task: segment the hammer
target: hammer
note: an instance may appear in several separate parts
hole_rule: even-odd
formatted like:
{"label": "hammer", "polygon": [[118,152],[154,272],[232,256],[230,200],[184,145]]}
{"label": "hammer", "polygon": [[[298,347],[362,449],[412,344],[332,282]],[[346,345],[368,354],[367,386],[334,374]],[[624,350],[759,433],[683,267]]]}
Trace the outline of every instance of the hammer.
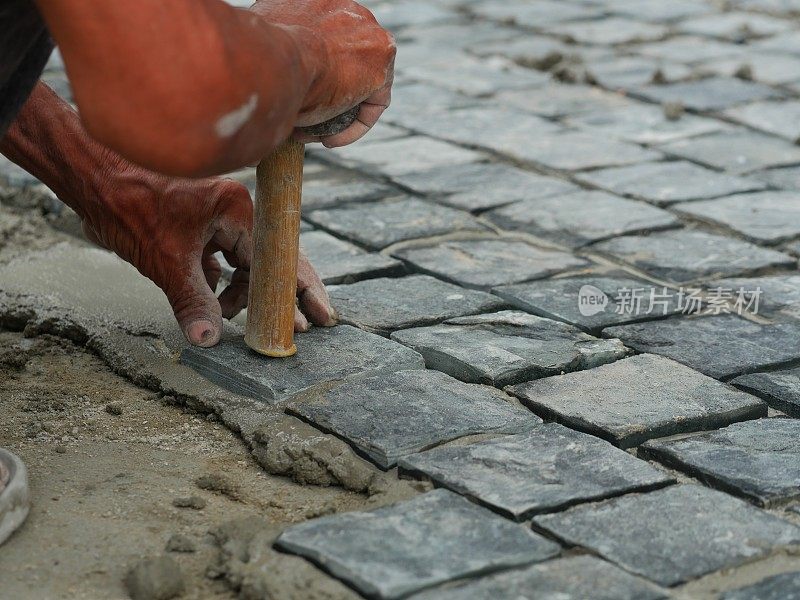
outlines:
{"label": "hammer", "polygon": [[[253,228],[253,254],[251,264],[245,342],[250,348],[263,355],[271,357],[287,357],[296,354],[294,339],[294,316],[296,303],[297,270],[304,156],[304,144],[290,138],[259,163],[256,172],[256,189]],[[303,129],[304,133],[314,136],[330,136],[345,130],[356,120],[360,106],[356,107],[324,123]]]}

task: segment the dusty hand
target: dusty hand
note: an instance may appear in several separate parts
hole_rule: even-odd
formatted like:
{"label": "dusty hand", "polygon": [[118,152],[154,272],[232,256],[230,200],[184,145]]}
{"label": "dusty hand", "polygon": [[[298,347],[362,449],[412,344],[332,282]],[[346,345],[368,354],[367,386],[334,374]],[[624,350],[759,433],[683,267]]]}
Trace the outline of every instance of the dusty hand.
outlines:
{"label": "dusty hand", "polygon": [[298,118],[297,127],[312,125],[328,120],[355,106],[360,105],[358,119],[345,131],[325,138],[311,137],[296,129],[295,138],[304,142],[320,141],[328,147],[344,146],[360,138],[375,124],[390,102],[396,48],[391,34],[379,25],[370,11],[350,0],[260,0],[250,9],[273,24],[279,24],[298,34],[316,77],[308,93]]}
{"label": "dusty hand", "polygon": [[[166,294],[182,331],[190,343],[206,347],[217,344],[222,330],[222,317],[231,318],[240,312],[247,304],[251,252],[252,203],[247,189],[238,183],[223,179],[181,180],[138,171],[111,178],[105,198],[113,198],[86,213],[83,223],[84,232],[90,240],[116,253],[157,284]],[[306,331],[311,323],[328,326],[335,324],[335,315],[323,284],[307,259],[301,254],[298,266],[298,296],[300,309],[295,313],[295,331]],[[217,298],[214,293],[221,275],[221,268],[214,254],[220,251],[235,269],[231,284]]]}

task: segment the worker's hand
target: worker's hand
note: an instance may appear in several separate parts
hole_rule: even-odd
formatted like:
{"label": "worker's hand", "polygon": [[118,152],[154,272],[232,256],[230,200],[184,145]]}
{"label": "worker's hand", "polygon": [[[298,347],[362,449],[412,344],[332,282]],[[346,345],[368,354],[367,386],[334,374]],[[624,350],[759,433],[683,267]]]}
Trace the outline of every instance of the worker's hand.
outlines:
{"label": "worker's hand", "polygon": [[318,141],[329,147],[337,147],[351,143],[367,133],[390,104],[396,47],[391,34],[379,25],[370,11],[351,0],[259,0],[250,9],[273,24],[279,24],[298,34],[305,54],[316,77],[306,97],[296,123],[298,127],[314,125],[333,118],[359,104],[360,110],[356,121],[344,132],[322,138],[309,136],[296,129],[294,138],[304,142]]}
{"label": "worker's hand", "polygon": [[[249,269],[251,258],[252,202],[247,188],[233,181],[219,178],[198,180],[172,179],[138,170],[134,173],[112,178],[108,192],[102,196],[111,199],[87,211],[83,223],[84,232],[90,240],[116,253],[153,281],[165,292],[184,335],[191,344],[207,347],[218,343],[222,330],[222,317],[232,318],[246,306],[248,297]],[[301,254],[298,266],[298,294],[300,310],[295,313],[295,331],[306,331],[310,322],[323,326],[335,325],[336,317],[323,284],[307,259]],[[220,251],[235,269],[232,281],[217,299],[214,293],[221,275],[221,267],[214,254]]]}

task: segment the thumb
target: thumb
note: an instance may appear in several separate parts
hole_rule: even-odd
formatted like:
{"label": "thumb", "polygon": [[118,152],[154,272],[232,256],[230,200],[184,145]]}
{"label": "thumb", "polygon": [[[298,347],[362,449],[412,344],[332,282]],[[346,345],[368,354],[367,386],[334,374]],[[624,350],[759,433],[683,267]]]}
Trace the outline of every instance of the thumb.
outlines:
{"label": "thumb", "polygon": [[220,305],[214,293],[209,286],[198,262],[189,272],[172,279],[172,284],[164,290],[173,309],[175,317],[186,339],[193,345],[204,347],[209,347],[214,345],[219,341],[222,330],[222,317]]}

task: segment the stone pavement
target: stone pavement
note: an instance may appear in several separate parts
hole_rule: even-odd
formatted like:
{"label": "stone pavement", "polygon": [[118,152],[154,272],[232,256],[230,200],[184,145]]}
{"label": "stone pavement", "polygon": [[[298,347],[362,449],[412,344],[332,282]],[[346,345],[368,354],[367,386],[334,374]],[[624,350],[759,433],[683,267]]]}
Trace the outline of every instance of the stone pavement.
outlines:
{"label": "stone pavement", "polygon": [[[440,489],[377,511],[330,515],[288,528],[276,543],[281,550],[303,556],[368,598],[790,598],[800,593],[800,374],[800,222],[800,20],[800,0],[369,0],[366,4],[395,32],[399,48],[393,104],[382,122],[360,143],[338,150],[308,149],[302,241],[329,287],[344,325],[299,337],[300,356],[277,364],[247,355],[234,326],[218,349],[184,349],[183,360],[218,384],[337,438],[374,469],[431,481]],[[24,190],[46,211],[59,210],[34,179],[2,164],[6,192]],[[28,268],[18,262],[0,270],[0,287],[9,294],[48,293],[46,278],[29,290],[1,284]],[[63,95],[70,91],[57,58],[44,77]],[[75,259],[59,251],[36,259],[54,272]],[[134,317],[139,329],[160,330],[168,325]],[[53,307],[72,300],[67,290],[53,289]],[[334,460],[326,483],[342,481]],[[252,187],[252,171],[233,174]],[[37,325],[48,330],[46,310]]]}

